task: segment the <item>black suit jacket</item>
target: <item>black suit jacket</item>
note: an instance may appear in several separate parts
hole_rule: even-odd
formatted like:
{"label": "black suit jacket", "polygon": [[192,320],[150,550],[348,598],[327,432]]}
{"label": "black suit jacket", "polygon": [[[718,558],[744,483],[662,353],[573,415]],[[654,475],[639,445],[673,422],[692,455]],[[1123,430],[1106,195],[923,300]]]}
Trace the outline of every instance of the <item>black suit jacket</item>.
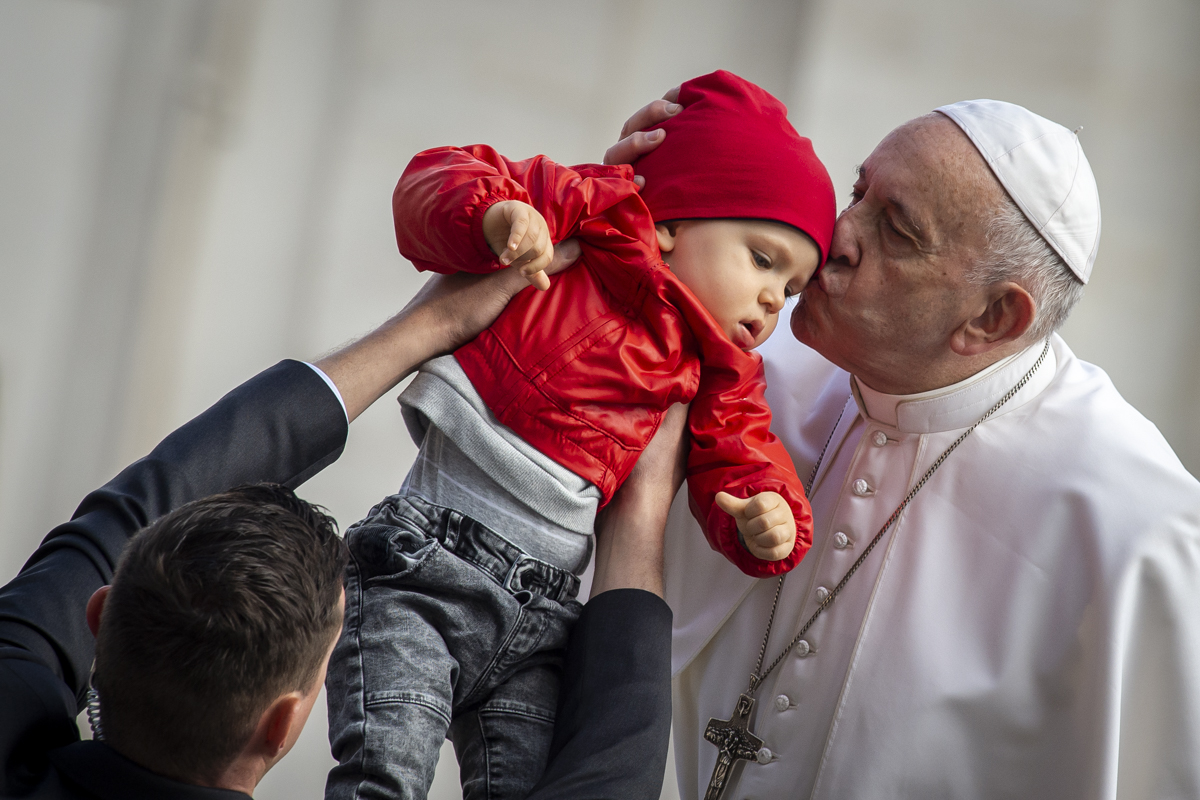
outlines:
{"label": "black suit jacket", "polygon": [[[296,487],[338,458],[344,446],[348,427],[340,403],[317,374],[301,362],[285,361],[251,379],[169,436],[150,453],[84,499],[70,522],[53,529],[16,577],[0,593],[0,796],[62,798],[245,797],[239,793],[185,786],[145,771],[99,742],[80,742],[75,720],[84,703],[95,644],[85,620],[86,603],[96,589],[110,582],[119,554],[132,534],[179,505],[244,483],[268,481]],[[564,668],[564,687],[549,767],[533,798],[657,798],[661,789],[670,719],[669,654],[670,611],[659,597],[635,590],[607,592],[588,603],[573,633]]]}

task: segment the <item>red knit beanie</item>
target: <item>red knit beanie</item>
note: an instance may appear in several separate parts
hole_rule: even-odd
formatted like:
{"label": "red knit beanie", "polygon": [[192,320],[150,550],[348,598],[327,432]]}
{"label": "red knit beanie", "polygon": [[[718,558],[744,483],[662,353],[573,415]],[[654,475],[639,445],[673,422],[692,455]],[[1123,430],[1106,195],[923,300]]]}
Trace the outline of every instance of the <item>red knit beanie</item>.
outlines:
{"label": "red knit beanie", "polygon": [[683,83],[678,102],[685,108],[659,126],[668,132],[663,144],[634,163],[634,171],[647,179],[641,196],[655,220],[728,218],[772,220],[794,226],[812,238],[820,250],[822,263],[828,255],[836,213],[833,185],[825,167],[815,155],[810,140],[800,136],[786,118],[786,107],[763,89],[727,71],[720,70]]}

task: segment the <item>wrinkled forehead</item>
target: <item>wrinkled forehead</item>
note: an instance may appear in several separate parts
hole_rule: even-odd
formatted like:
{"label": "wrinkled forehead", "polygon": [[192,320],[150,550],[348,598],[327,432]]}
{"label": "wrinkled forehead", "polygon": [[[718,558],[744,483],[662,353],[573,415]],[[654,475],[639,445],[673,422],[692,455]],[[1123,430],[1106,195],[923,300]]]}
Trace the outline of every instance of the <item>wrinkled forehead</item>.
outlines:
{"label": "wrinkled forehead", "polygon": [[1003,199],[1004,190],[968,137],[949,119],[938,113],[932,113],[903,124],[887,135],[863,163],[862,174],[869,186],[903,204],[914,215],[947,232],[963,226],[971,227],[987,218]]}

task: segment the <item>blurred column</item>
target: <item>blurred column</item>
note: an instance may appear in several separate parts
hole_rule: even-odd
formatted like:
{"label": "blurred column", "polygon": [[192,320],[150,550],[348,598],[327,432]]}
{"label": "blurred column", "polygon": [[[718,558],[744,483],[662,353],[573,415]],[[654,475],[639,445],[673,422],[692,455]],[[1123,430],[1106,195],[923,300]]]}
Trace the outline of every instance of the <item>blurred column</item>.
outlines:
{"label": "blurred column", "polygon": [[[3,475],[0,527],[16,552],[27,552],[52,525],[66,518],[84,493],[112,475],[119,441],[151,256],[150,242],[160,223],[162,176],[178,117],[180,91],[194,56],[207,6],[202,0],[124,0],[120,2],[31,2],[6,4],[0,12],[6,30],[5,89],[19,94],[5,111],[5,141],[12,148],[4,158],[14,164],[17,181],[6,184],[6,224],[22,225],[13,238],[28,242],[27,261],[6,253],[4,284],[20,288],[4,300],[16,304],[5,325],[19,324],[26,339],[18,350],[5,343],[5,359],[22,381],[20,386],[5,387]],[[22,199],[37,198],[46,192],[56,192],[43,208],[21,206]],[[58,276],[53,283],[30,283],[26,273]],[[20,562],[5,558],[5,578]],[[71,173],[63,173],[62,159],[75,159]],[[59,242],[71,242],[70,249],[54,248]],[[58,209],[74,209],[68,218]]]}

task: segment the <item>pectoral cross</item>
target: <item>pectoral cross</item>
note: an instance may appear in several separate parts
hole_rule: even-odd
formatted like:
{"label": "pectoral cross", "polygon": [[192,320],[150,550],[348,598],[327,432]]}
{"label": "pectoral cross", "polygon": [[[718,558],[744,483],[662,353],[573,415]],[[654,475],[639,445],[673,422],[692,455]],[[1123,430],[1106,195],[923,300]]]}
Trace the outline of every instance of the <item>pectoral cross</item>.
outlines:
{"label": "pectoral cross", "polygon": [[756,760],[764,741],[748,730],[749,720],[755,701],[749,694],[741,694],[730,720],[710,719],[703,736],[706,740],[718,747],[719,754],[703,800],[720,800],[728,783],[731,770],[737,761]]}

